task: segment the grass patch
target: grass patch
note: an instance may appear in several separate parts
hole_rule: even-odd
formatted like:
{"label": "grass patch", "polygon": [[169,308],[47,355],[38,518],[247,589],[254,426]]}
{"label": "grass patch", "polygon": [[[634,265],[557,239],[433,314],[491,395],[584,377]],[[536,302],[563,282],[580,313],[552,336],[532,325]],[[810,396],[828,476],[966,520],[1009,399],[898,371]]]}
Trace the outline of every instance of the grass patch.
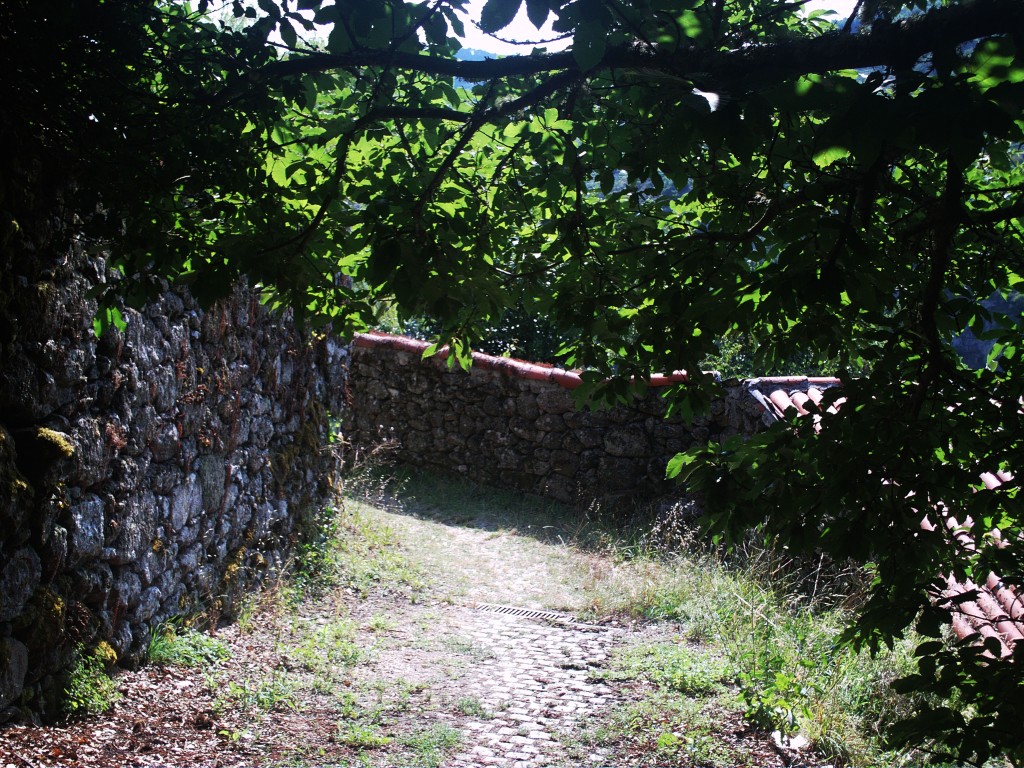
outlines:
{"label": "grass patch", "polygon": [[481,719],[493,719],[494,713],[482,703],[477,696],[459,698],[455,705],[457,711],[466,716]]}
{"label": "grass patch", "polygon": [[437,724],[426,729],[417,731],[402,737],[401,742],[411,753],[409,761],[402,764],[419,768],[438,768],[446,755],[459,745],[461,738],[459,732],[447,724]]}
{"label": "grass patch", "polygon": [[[359,687],[357,691],[344,691],[337,698],[338,721],[334,739],[337,743],[356,749],[358,755],[387,748],[386,764],[405,767],[437,768],[449,750],[459,743],[458,732],[443,724],[407,732],[408,715],[429,709],[430,695],[428,686],[399,679],[392,680],[375,680]],[[425,698],[413,699],[422,694],[426,694]]]}
{"label": "grass patch", "polygon": [[603,676],[611,680],[629,680],[643,677],[663,689],[690,696],[716,695],[725,692],[731,682],[732,672],[728,661],[707,648],[684,643],[658,643],[630,648],[615,655],[611,668]]}
{"label": "grass patch", "polygon": [[404,554],[401,544],[392,529],[371,519],[367,502],[347,498],[340,509],[327,509],[308,524],[298,547],[290,587],[292,604],[320,597],[331,590],[341,588],[365,597],[377,590],[397,590],[406,593],[413,601],[425,587],[425,578]]}
{"label": "grass patch", "polygon": [[337,670],[352,666],[358,662],[362,656],[362,652],[356,641],[356,628],[354,623],[346,619],[336,619],[322,623],[306,619],[299,619],[293,623],[293,632],[298,642],[285,651],[289,659],[315,675],[332,678]]}
{"label": "grass patch", "polygon": [[281,670],[276,670],[268,676],[256,678],[245,678],[239,681],[229,680],[223,687],[220,694],[214,704],[214,710],[220,712],[230,706],[248,710],[255,710],[264,712],[281,711],[298,711],[302,708],[299,693],[300,683]]}
{"label": "grass patch", "polygon": [[884,752],[877,738],[886,725],[908,713],[910,702],[890,689],[890,682],[913,669],[913,638],[873,658],[838,641],[851,616],[831,595],[827,602],[801,592],[783,570],[766,571],[763,559],[753,558],[743,563],[730,563],[709,549],[669,557],[643,556],[590,574],[593,613],[624,613],[643,618],[676,621],[682,626],[687,644],[636,649],[618,662],[614,672],[624,677],[645,677],[662,690],[689,696],[716,695],[727,688],[734,689],[748,721],[762,729],[804,734],[829,760],[852,765],[883,765],[896,763],[898,756]]}
{"label": "grass patch", "polygon": [[376,679],[365,686],[365,691],[373,697],[372,711],[373,716],[377,718],[407,713],[413,709],[413,697],[426,693],[429,698],[429,687],[424,683],[413,683],[401,678],[393,679]]}
{"label": "grass patch", "polygon": [[349,500],[340,519],[341,532],[335,557],[335,565],[341,574],[341,585],[364,596],[377,589],[403,590],[413,601],[425,589],[425,577],[403,553],[403,548],[398,538],[390,528],[375,522],[366,515],[366,507],[363,503]]}
{"label": "grass patch", "polygon": [[156,628],[152,633],[147,652],[147,656],[150,663],[172,666],[199,668],[205,667],[227,659],[231,656],[227,645],[215,637],[191,628],[183,628],[174,623],[166,623]]}
{"label": "grass patch", "polygon": [[360,722],[344,722],[339,725],[335,738],[338,743],[362,750],[369,749],[377,749],[389,745],[394,739],[382,733],[376,725]]}
{"label": "grass patch", "polygon": [[390,618],[381,614],[375,614],[367,621],[367,629],[372,632],[377,633],[386,633],[396,628],[396,623]]}
{"label": "grass patch", "polygon": [[736,727],[743,722],[737,704],[728,697],[704,699],[683,697],[664,689],[659,689],[639,701],[618,707],[611,716],[587,727],[575,741],[570,740],[567,745],[571,757],[583,761],[594,747],[602,747],[621,757],[628,756],[629,765],[652,766],[674,766],[710,768],[732,768],[739,765],[754,765],[758,762],[745,746],[735,738]]}

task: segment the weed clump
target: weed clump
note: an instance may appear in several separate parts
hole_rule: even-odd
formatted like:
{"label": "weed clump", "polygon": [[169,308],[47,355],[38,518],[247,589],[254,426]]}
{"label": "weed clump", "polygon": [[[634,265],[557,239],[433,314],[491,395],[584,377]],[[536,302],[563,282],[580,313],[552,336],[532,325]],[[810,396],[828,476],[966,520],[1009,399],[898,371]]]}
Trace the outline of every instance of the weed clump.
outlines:
{"label": "weed clump", "polygon": [[[896,760],[882,749],[880,732],[909,712],[910,702],[891,689],[891,682],[913,670],[912,637],[874,657],[854,649],[841,638],[856,600],[859,570],[817,563],[813,567],[797,563],[753,535],[744,545],[727,552],[704,541],[693,526],[671,514],[658,517],[640,547],[631,549],[631,559],[618,567],[590,573],[591,614],[624,614],[649,620],[678,622],[684,642],[671,647],[651,646],[634,649],[616,663],[619,678],[645,678],[663,697],[669,692],[706,699],[717,707],[741,712],[748,723],[761,730],[806,736],[823,755],[842,764]],[[662,749],[675,744],[667,736]]]}
{"label": "weed clump", "polygon": [[107,673],[107,664],[109,660],[108,645],[104,643],[99,647],[88,653],[82,645],[77,648],[74,664],[70,670],[65,690],[64,709],[68,714],[85,715],[99,715],[105,713],[120,697],[115,683]]}
{"label": "weed clump", "polygon": [[227,659],[230,655],[230,650],[221,640],[192,628],[183,628],[172,621],[157,627],[152,633],[147,651],[147,658],[152,663],[170,666],[193,667],[205,667]]}

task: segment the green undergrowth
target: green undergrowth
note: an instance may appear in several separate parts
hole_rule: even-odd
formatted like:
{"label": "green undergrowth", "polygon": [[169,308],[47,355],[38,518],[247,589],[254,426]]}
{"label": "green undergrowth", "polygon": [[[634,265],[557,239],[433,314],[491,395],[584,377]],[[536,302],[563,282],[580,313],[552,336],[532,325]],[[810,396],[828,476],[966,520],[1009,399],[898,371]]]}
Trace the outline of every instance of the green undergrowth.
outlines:
{"label": "green undergrowth", "polygon": [[801,593],[794,586],[799,576],[779,571],[764,572],[764,557],[731,564],[712,549],[696,546],[694,551],[666,556],[646,555],[616,569],[593,575],[594,614],[624,613],[641,618],[677,622],[681,629],[680,642],[671,646],[639,647],[617,661],[618,674],[649,679],[659,691],[674,691],[684,695],[721,700],[725,693],[740,705],[747,721],[764,730],[804,736],[828,759],[840,765],[896,765],[901,758],[881,748],[884,728],[909,712],[910,702],[890,689],[891,682],[913,670],[913,637],[875,656],[856,651],[839,640],[851,617],[835,594],[818,597]]}
{"label": "green undergrowth", "polygon": [[150,663],[172,666],[193,667],[206,667],[230,657],[230,651],[226,644],[217,638],[191,627],[184,627],[173,621],[157,627],[152,633],[147,652],[147,657]]}
{"label": "green undergrowth", "polygon": [[365,653],[357,641],[355,623],[348,619],[312,619],[296,617],[290,620],[288,634],[279,642],[283,647],[283,653],[293,664],[314,675],[317,681],[336,682],[335,678],[347,668],[359,662]]}
{"label": "green undergrowth", "polygon": [[461,743],[458,731],[444,723],[409,728],[410,723],[422,722],[411,716],[430,707],[432,696],[429,686],[421,683],[412,683],[401,678],[376,679],[337,693],[337,721],[333,741],[351,749],[356,760],[351,764],[399,766],[406,768],[436,768]]}
{"label": "green undergrowth", "polygon": [[[677,510],[655,516],[642,510],[605,512],[598,506],[572,507],[518,493],[488,490],[474,484],[423,474],[405,475],[398,499],[411,513],[461,525],[510,532],[567,545],[576,552],[587,601],[584,618],[630,617],[653,622],[671,622],[679,628],[678,641],[634,647],[616,660],[609,674],[624,680],[646,680],[649,698],[632,704],[601,727],[619,730],[619,738],[680,764],[729,765],[746,758],[740,753],[715,749],[717,731],[700,724],[742,715],[747,727],[808,738],[820,755],[837,766],[891,766],[912,758],[886,752],[882,746],[885,727],[910,712],[910,701],[892,691],[889,683],[913,670],[913,637],[873,657],[839,641],[850,621],[864,574],[855,569],[796,564],[763,543],[755,543],[729,554],[701,539]],[[675,724],[675,729],[639,729],[643,719]],[[597,740],[616,741],[606,732]],[[708,738],[696,738],[703,728]]]}
{"label": "green undergrowth", "polygon": [[621,682],[643,680],[649,684],[638,697],[614,710],[611,716],[583,731],[581,743],[586,746],[602,746],[608,749],[633,755],[635,764],[725,768],[758,763],[757,755],[752,754],[746,741],[735,737],[738,730],[743,731],[743,707],[736,695],[733,670],[728,659],[708,646],[687,641],[680,636],[672,642],[653,642],[632,646],[615,654],[609,668],[602,673],[605,679]]}
{"label": "green undergrowth", "polygon": [[115,681],[108,675],[108,668],[116,659],[109,656],[109,646],[102,642],[95,650],[87,651],[82,645],[77,649],[75,661],[69,673],[64,693],[63,706],[66,713],[72,715],[99,715],[107,712],[120,697]]}
{"label": "green undergrowth", "polygon": [[761,763],[744,741],[735,737],[743,728],[741,712],[734,699],[726,695],[689,697],[658,687],[644,697],[615,708],[611,715],[589,723],[575,739],[569,739],[566,746],[571,757],[583,762],[595,747],[602,747],[612,753],[628,757],[628,764],[653,768],[672,766],[679,768],[730,768]]}
{"label": "green undergrowth", "polygon": [[261,672],[239,679],[230,679],[218,685],[218,694],[213,706],[214,711],[219,714],[229,708],[266,713],[292,711],[302,711],[301,683],[298,678],[282,670],[274,670],[269,672]]}
{"label": "green undergrowth", "polygon": [[400,543],[392,530],[374,521],[369,514],[369,501],[349,497],[337,508],[326,508],[308,526],[298,546],[290,586],[293,601],[314,599],[334,589],[343,588],[363,598],[375,590],[398,591],[415,600],[425,587],[424,576],[404,554]]}
{"label": "green undergrowth", "polygon": [[[426,582],[391,529],[375,518],[367,501],[341,497],[337,504],[307,518],[298,536],[291,565],[278,581],[243,605],[238,618],[240,634],[253,638],[247,642],[266,648],[274,666],[239,668],[239,664],[210,665],[205,682],[214,698],[213,710],[219,714],[243,712],[250,717],[246,730],[250,739],[266,728],[273,728],[274,713],[320,711],[335,700],[339,723],[331,741],[357,754],[386,747],[412,754],[414,750],[381,729],[381,719],[389,710],[402,707],[390,701],[410,697],[400,684],[392,683],[387,694],[368,693],[377,700],[359,703],[352,692],[354,668],[373,658],[374,636],[394,626],[388,616],[374,614],[363,631],[351,614],[352,601],[388,596],[416,602]],[[212,663],[211,638],[170,625],[155,635],[150,654],[152,661],[183,664],[194,656]],[[306,746],[295,745],[295,759],[304,765]],[[226,731],[220,735],[234,741],[246,734]],[[421,764],[432,764],[425,757]]]}

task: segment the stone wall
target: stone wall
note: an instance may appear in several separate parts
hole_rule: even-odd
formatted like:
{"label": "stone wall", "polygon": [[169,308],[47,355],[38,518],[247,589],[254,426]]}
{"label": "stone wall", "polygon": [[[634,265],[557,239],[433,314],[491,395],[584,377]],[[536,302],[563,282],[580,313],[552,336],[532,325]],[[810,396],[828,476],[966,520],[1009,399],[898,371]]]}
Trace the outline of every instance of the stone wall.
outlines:
{"label": "stone wall", "polygon": [[609,502],[651,499],[671,492],[673,485],[663,477],[670,457],[692,445],[738,433],[749,434],[763,427],[764,410],[740,383],[726,388],[726,395],[714,402],[710,414],[694,421],[666,417],[661,387],[685,380],[680,376],[655,376],[646,395],[628,404],[604,410],[577,410],[572,390],[581,382],[576,373],[477,353],[470,372],[449,368],[442,357],[421,360],[426,343],[382,334],[359,335],[353,345],[349,381],[351,400],[346,436],[357,450],[365,452],[387,441],[393,444],[398,461],[494,485],[544,495],[565,501],[596,498]]}
{"label": "stone wall", "polygon": [[166,292],[140,312],[127,310],[125,331],[110,329],[98,343],[91,328],[95,305],[86,293],[110,277],[101,256],[87,255],[66,223],[72,216],[25,216],[5,233],[0,266],[0,723],[18,717],[52,717],[63,688],[62,676],[79,648],[106,642],[124,664],[143,656],[152,627],[170,617],[204,611],[213,618],[231,615],[240,596],[281,566],[306,512],[326,504],[335,460],[328,447],[330,412],[337,412],[348,350],[330,340],[308,341],[287,318],[269,314],[252,291],[240,286],[230,298],[204,311],[186,293]]}

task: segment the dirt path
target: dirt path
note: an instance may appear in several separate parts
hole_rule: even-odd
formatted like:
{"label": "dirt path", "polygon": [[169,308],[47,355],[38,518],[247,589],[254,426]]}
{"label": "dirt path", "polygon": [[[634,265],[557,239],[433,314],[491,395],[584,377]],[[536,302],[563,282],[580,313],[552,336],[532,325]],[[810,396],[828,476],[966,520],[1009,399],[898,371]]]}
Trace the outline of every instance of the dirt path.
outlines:
{"label": "dirt path", "polygon": [[689,744],[657,710],[636,708],[651,689],[641,678],[610,674],[614,655],[645,643],[679,643],[679,626],[642,626],[612,619],[593,624],[576,618],[593,601],[592,575],[616,567],[608,558],[566,545],[567,529],[542,511],[442,509],[435,503],[411,503],[398,510],[351,504],[337,559],[338,576],[313,599],[282,588],[216,638],[226,659],[199,668],[152,666],[117,677],[121,697],[110,712],[57,727],[17,727],[0,730],[0,768],[47,766],[348,766],[483,766],[782,765],[766,737],[746,732],[735,713],[721,713],[727,736],[743,747],[719,763],[682,748],[659,752],[615,732],[613,724],[640,732],[650,724],[659,743]]}
{"label": "dirt path", "polygon": [[523,523],[523,529],[499,526],[510,521],[476,520],[460,524],[377,510],[375,514],[399,537],[417,567],[432,578],[426,601],[405,607],[395,642],[380,645],[375,660],[358,671],[365,682],[399,677],[428,685],[433,699],[439,706],[420,715],[445,721],[454,710],[453,726],[459,731],[459,745],[445,756],[442,765],[457,768],[491,765],[525,767],[610,763],[607,748],[582,748],[579,742],[579,724],[599,717],[623,698],[599,676],[614,649],[630,636],[630,628],[619,623],[593,624],[576,620],[574,613],[584,607],[587,598],[581,576],[587,572],[588,557],[544,536],[542,524]]}

